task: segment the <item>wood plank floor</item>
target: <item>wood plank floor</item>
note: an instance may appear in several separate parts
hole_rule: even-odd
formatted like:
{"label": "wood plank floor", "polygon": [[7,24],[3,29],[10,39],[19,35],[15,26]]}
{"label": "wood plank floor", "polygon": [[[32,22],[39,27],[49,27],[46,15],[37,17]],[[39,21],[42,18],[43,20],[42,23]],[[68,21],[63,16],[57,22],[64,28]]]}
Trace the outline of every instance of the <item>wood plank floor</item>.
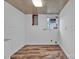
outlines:
{"label": "wood plank floor", "polygon": [[59,45],[26,45],[14,54],[11,56],[11,59],[69,59],[67,57],[62,50]]}

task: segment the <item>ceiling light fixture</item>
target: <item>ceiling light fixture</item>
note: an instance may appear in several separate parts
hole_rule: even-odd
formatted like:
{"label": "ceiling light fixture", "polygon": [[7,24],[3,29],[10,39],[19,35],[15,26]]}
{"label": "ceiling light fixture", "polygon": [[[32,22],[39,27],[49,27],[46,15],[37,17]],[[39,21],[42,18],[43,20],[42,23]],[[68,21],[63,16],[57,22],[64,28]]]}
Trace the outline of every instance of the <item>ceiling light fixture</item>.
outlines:
{"label": "ceiling light fixture", "polygon": [[32,0],[34,6],[37,7],[42,7],[43,6],[42,1],[43,0]]}

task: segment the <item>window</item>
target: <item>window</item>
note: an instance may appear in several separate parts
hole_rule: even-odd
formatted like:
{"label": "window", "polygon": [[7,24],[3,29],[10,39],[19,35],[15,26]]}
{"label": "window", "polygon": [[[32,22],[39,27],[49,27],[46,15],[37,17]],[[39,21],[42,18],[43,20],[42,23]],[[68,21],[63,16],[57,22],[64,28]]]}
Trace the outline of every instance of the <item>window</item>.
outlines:
{"label": "window", "polygon": [[57,29],[57,23],[56,19],[48,18],[47,17],[47,21],[48,29]]}

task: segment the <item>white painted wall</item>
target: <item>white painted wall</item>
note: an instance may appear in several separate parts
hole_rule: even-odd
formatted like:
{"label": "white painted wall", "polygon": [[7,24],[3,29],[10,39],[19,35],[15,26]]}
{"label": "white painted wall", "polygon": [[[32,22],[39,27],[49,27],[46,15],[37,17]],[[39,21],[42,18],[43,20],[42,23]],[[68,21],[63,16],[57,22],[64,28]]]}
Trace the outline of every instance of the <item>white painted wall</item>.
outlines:
{"label": "white painted wall", "polygon": [[[6,2],[3,4],[5,4],[4,8],[5,7],[4,13],[5,11],[5,16],[4,14],[5,18],[5,21],[4,19],[5,23],[4,26],[5,24],[5,28],[4,32],[5,31],[4,35],[5,41],[4,43],[5,47],[5,51],[4,49],[5,53],[4,52],[5,56],[5,59],[9,59],[11,55],[17,51],[19,49],[24,46],[25,42],[25,37],[26,39],[25,33],[26,35],[25,30],[25,22],[26,16],[15,8]],[[11,40],[6,40],[9,39]]]}
{"label": "white painted wall", "polygon": [[[5,14],[5,25],[4,23],[5,27],[5,31],[4,29],[5,33],[4,34],[5,38],[4,36],[5,40],[5,44],[4,42],[5,46],[5,51],[4,49],[5,53],[5,59],[10,59],[10,56],[14,53],[19,49],[25,45],[26,44],[55,44],[55,41],[58,41],[59,43],[59,30],[58,29],[56,30],[44,30],[47,29],[46,19],[49,17],[52,18],[50,17],[54,17],[58,15],[48,14],[39,14],[38,21],[38,26],[32,26],[32,15],[30,14],[26,14],[26,15],[22,13],[18,10],[6,2],[4,3],[5,5],[5,12],[4,10]],[[52,42],[49,41],[52,40]],[[10,40],[7,40],[8,39]]]}
{"label": "white painted wall", "polygon": [[61,10],[60,17],[60,37],[61,35],[60,43],[62,47],[63,48],[64,48],[67,54],[70,58],[68,59],[75,59],[75,28],[74,30],[75,24],[75,10],[74,12],[75,7],[74,9],[75,1],[73,0],[69,0],[69,1],[62,11]]}
{"label": "white painted wall", "polygon": [[[55,44],[55,41],[59,41],[59,33],[58,29],[54,30],[45,30],[43,29],[47,29],[46,19],[49,17],[52,18],[50,17],[54,17],[58,15],[48,14],[39,14],[38,17],[38,26],[32,26],[32,15],[30,14],[26,14],[26,19],[27,17],[26,22],[27,36],[27,43],[30,44]],[[53,42],[50,42],[51,39]]]}

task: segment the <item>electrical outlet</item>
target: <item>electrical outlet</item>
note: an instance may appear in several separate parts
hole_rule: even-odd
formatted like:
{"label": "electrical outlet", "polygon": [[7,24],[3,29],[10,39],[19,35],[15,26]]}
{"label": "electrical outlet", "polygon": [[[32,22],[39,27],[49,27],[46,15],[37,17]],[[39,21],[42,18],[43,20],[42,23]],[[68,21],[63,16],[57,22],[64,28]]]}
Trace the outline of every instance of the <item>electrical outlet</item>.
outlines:
{"label": "electrical outlet", "polygon": [[49,40],[49,43],[52,44],[53,40]]}
{"label": "electrical outlet", "polygon": [[51,42],[53,41],[51,40],[50,40]]}
{"label": "electrical outlet", "polygon": [[55,45],[56,44],[59,42],[55,41]]}

